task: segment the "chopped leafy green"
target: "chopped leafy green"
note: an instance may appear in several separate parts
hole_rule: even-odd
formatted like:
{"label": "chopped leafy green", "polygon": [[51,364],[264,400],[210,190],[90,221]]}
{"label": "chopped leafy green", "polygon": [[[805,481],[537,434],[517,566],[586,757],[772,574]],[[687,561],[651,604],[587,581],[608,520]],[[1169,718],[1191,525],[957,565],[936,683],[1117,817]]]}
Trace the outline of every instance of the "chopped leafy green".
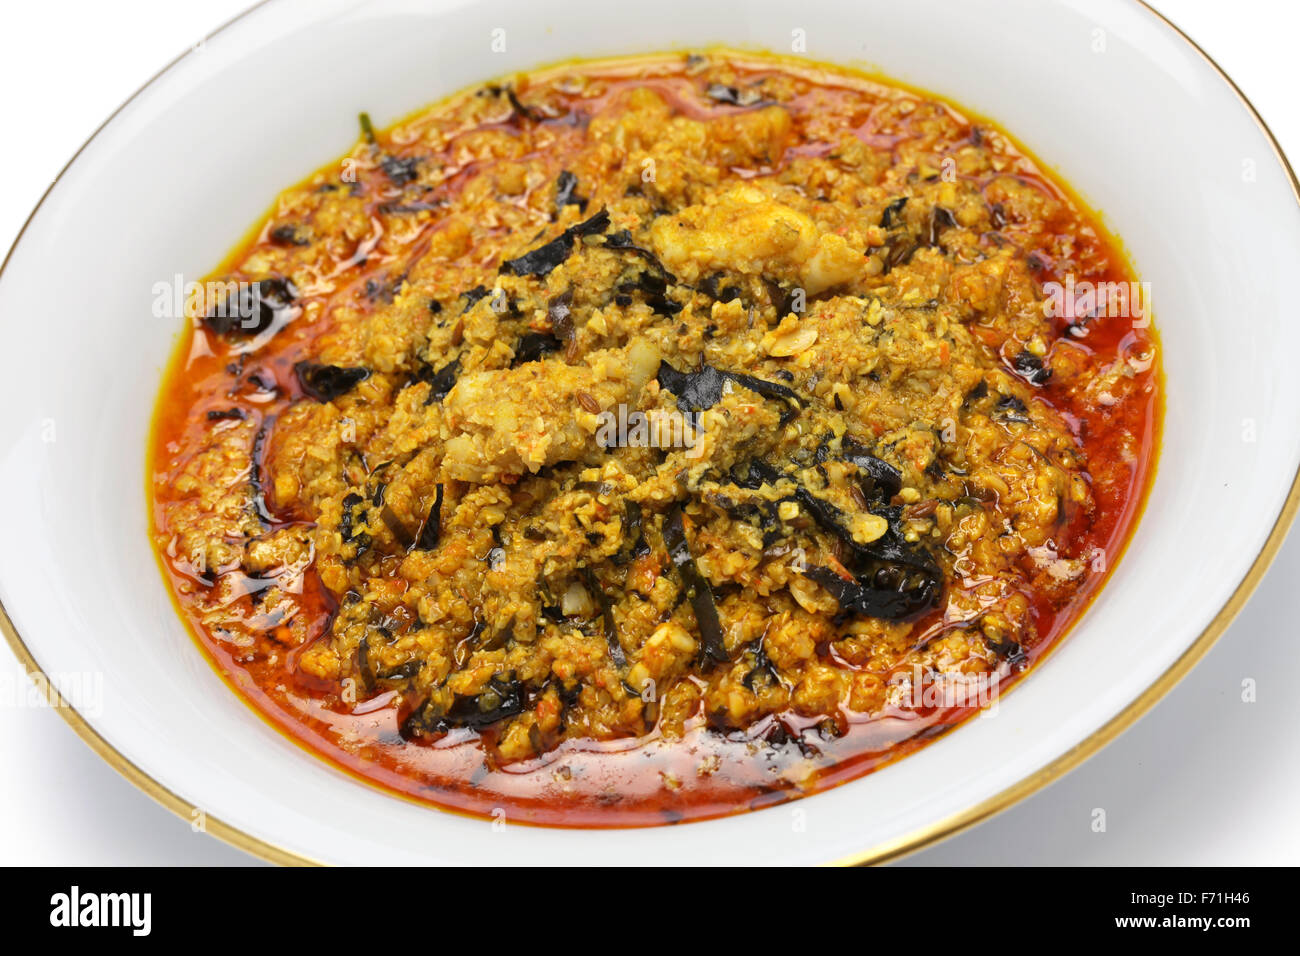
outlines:
{"label": "chopped leafy green", "polygon": [[305,360],[297,362],[294,366],[294,370],[303,392],[315,400],[323,403],[331,401],[346,393],[371,375],[370,370],[362,367],[343,367],[332,365],[325,365]]}
{"label": "chopped leafy green", "polygon": [[697,567],[686,537],[684,516],[681,507],[677,506],[665,517],[662,533],[671,560],[680,578],[685,593],[692,605],[700,632],[703,655],[715,662],[725,662],[728,658],[723,638],[723,632],[711,588]]}

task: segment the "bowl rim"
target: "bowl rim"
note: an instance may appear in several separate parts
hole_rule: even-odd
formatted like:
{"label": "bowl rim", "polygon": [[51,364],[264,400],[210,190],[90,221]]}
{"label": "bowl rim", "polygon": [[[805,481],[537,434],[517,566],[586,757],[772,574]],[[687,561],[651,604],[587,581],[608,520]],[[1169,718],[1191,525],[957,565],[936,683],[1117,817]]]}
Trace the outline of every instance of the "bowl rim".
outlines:
{"label": "bowl rim", "polygon": [[[1244,607],[1276,557],[1300,509],[1300,474],[1298,470],[1264,543],[1246,573],[1215,617],[1169,668],[1106,723],[1058,757],[998,793],[956,813],[888,841],[828,862],[840,866],[875,865],[895,860],[954,835],[1000,813],[1066,775],[1123,733],[1177,685],[1201,660]],[[140,790],[183,819],[192,820],[198,808],[156,780],[108,743],[58,691],[23,639],[0,600],[0,630],[24,670],[49,705],[96,754]],[[126,107],[198,47],[274,0],[260,0],[209,32],[203,39],[165,64],[104,119],[55,176],[25,220],[0,265],[0,281],[33,220],[49,196],[83,152]],[[1227,86],[1265,138],[1289,182],[1294,200],[1300,206],[1300,180],[1275,135],[1247,96],[1225,70],[1179,26],[1145,0],[1129,0],[1193,51]],[[282,865],[324,865],[321,861],[273,843],[205,814],[205,832],[264,861]]]}

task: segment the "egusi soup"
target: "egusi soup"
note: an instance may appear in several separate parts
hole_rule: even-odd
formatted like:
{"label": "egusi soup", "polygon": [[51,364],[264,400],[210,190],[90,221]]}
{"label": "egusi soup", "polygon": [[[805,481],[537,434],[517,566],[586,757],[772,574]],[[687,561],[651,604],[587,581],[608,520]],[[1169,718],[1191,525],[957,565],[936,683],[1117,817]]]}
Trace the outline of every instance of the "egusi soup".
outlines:
{"label": "egusi soup", "polygon": [[258,233],[191,295],[187,336],[161,391],[151,461],[153,539],[182,613],[221,672],[261,713],[314,751],[368,780],[444,807],[539,824],[631,827],[709,817],[777,803],[855,778],[916,748],[988,704],[1062,635],[1106,577],[1135,521],[1154,464],[1160,381],[1145,292],[1089,211],[994,126],[929,97],[842,71],[775,58],[716,52],[577,64],[501,80],[430,107],[382,133],[362,115],[360,141],[348,156],[281,195]]}

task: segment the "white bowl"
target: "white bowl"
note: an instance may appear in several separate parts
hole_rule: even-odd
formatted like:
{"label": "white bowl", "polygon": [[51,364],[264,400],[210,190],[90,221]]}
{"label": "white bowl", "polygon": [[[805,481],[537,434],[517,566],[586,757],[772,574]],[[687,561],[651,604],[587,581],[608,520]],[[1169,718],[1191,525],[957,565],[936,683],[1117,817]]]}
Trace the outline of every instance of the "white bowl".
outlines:
{"label": "white bowl", "polygon": [[[555,4],[466,0],[274,0],[243,15],[164,71],[108,121],[70,163],[31,218],[0,275],[0,321],[7,362],[0,384],[0,500],[6,503],[0,554],[0,622],[19,656],[79,706],[62,710],[80,735],[149,794],[237,845],[275,860],[387,863],[565,862],[738,863],[888,859],[990,815],[1063,773],[1118,734],[1192,666],[1240,607],[1279,544],[1296,508],[1300,439],[1300,329],[1288,280],[1300,256],[1296,180],[1257,115],[1204,55],[1152,11],[1131,0],[835,0],[793,8],[783,0],[639,5],[587,0]],[[875,68],[998,120],[1103,213],[1152,287],[1168,385],[1163,453],[1149,507],[1113,580],[1064,643],[1001,702],[995,719],[976,719],[895,765],[837,789],[772,809],[676,827],[596,832],[505,826],[421,806],[358,782],[289,742],[247,707],[209,666],[174,612],[146,538],[145,445],[161,373],[181,325],[151,315],[155,282],[205,276],[281,190],[351,146],[360,109],[382,124],[466,85],[564,58],[724,45],[787,51],[802,30],[809,58]]]}

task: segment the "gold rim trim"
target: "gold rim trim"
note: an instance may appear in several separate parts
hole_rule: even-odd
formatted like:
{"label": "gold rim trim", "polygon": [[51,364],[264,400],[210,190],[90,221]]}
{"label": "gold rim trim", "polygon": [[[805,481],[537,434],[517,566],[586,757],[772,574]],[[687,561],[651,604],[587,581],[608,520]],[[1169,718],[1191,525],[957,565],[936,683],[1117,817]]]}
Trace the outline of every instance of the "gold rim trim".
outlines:
{"label": "gold rim trim", "polygon": [[[1099,729],[1054,760],[1009,787],[974,806],[928,826],[865,851],[837,859],[830,865],[853,866],[880,864],[896,860],[963,831],[1007,809],[1069,773],[1122,734],[1180,682],[1207,653],[1251,597],[1279,551],[1300,509],[1300,475],[1298,471],[1263,547],[1226,603],[1199,636],[1157,680]],[[1263,134],[1289,181],[1295,201],[1300,205],[1300,181],[1276,137],[1247,96],[1218,63],[1183,30],[1145,0],[1133,1],[1188,45],[1224,81]]]}
{"label": "gold rim trim", "polygon": [[[182,819],[193,822],[196,813],[204,814],[203,831],[249,854],[278,865],[324,865],[319,861],[255,837],[206,813],[164,786],[126,758],[101,736],[78,711],[63,698],[29,650],[0,600],[0,629],[20,664],[42,693],[47,702],[86,744],[108,764],[139,789]],[[106,118],[77,150],[54,178],[26,219],[0,265],[0,279],[34,218],[59,182],[91,143],[113,120],[155,82],[192,53],[193,48],[175,57],[159,70]],[[259,0],[255,4],[222,24],[201,39],[203,43],[213,38],[271,1]]]}
{"label": "gold rim trim", "polygon": [[[1263,547],[1227,602],[1201,634],[1161,676],[1108,722],[1065,753],[999,793],[957,814],[856,854],[837,859],[829,865],[865,865],[885,863],[917,851],[971,827],[999,813],[1070,772],[1123,733],[1165,696],[1206,654],[1249,599],[1276,556],[1300,508],[1300,475],[1298,471]],[[26,645],[0,601],[0,628],[16,657],[52,707],[94,752],[135,786],[181,818],[192,821],[202,810],[158,782],[118,752],[61,696]],[[1300,206],[1300,181],[1277,139],[1249,99],[1216,61],[1178,26],[1144,0],[1132,0],[1186,43],[1228,86],[1260,130],[1289,180],[1296,202]],[[243,851],[278,865],[321,865],[321,861],[278,846],[205,814],[204,831]],[[63,167],[28,216],[0,266],[0,279],[33,219],[58,183],[98,134],[147,88],[190,54],[188,50],[168,63],[107,117]],[[271,1],[261,0],[203,38],[211,39]]]}

